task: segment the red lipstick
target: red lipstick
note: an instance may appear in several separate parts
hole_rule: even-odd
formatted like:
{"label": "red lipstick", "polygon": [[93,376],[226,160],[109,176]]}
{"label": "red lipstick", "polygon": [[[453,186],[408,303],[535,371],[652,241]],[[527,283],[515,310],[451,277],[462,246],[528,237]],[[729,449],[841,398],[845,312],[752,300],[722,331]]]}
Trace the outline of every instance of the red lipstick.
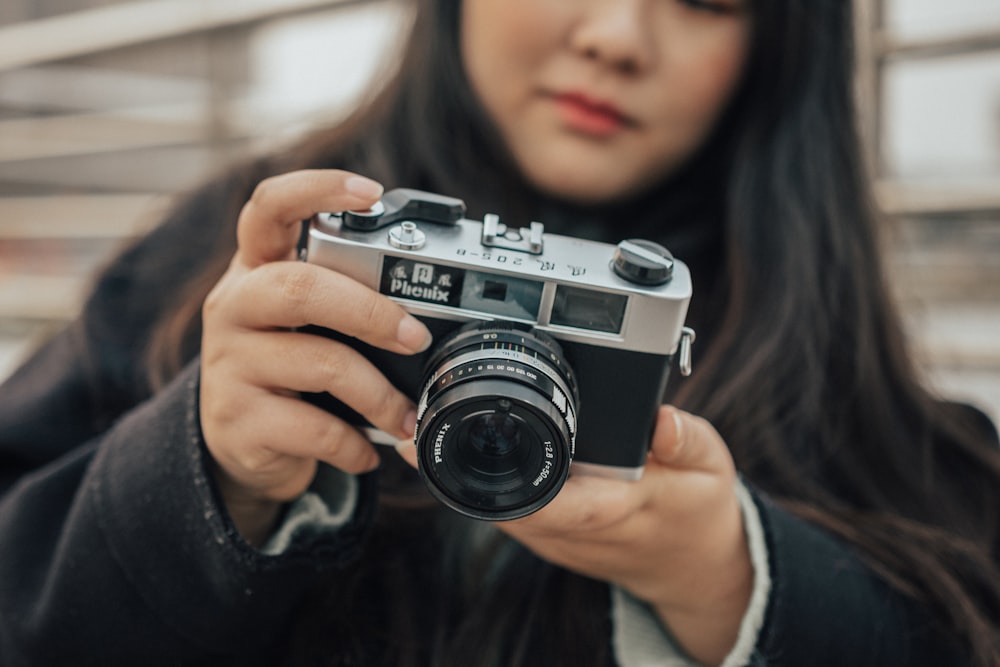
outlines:
{"label": "red lipstick", "polygon": [[578,92],[567,92],[554,95],[554,99],[560,116],[564,123],[571,128],[581,133],[599,137],[605,137],[616,133],[635,123],[611,103],[595,99]]}

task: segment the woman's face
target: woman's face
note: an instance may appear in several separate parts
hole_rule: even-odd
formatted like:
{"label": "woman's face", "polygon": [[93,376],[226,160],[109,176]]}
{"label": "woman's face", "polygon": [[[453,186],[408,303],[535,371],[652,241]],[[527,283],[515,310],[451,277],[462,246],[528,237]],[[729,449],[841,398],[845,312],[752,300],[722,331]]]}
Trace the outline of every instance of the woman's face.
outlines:
{"label": "woman's face", "polygon": [[737,86],[748,49],[750,20],[744,0],[463,0],[461,47],[466,70],[474,89],[529,181],[548,194],[580,202],[608,202],[638,193],[673,172],[704,142]]}

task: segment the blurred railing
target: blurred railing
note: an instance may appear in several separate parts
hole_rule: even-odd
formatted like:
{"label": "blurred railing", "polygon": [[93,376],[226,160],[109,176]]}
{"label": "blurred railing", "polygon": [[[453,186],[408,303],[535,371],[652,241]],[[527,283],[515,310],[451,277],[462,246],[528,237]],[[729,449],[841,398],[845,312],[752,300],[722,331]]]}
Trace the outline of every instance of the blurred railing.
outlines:
{"label": "blurred railing", "polygon": [[[888,159],[886,123],[899,119],[889,119],[887,82],[890,70],[903,65],[967,62],[970,57],[1000,56],[1000,23],[997,16],[984,16],[984,22],[964,21],[964,29],[935,28],[916,34],[903,34],[887,20],[892,0],[862,0],[858,1],[859,82],[862,121],[877,200],[898,231],[892,255],[893,278],[904,305],[910,331],[927,372],[944,394],[976,403],[987,410],[1000,424],[1000,173],[954,174],[923,175],[919,178],[899,174]],[[1000,134],[1000,117],[995,130]]]}
{"label": "blurred railing", "polygon": [[71,12],[20,22],[15,4],[2,13],[15,21],[0,26],[0,379],[39,335],[74,315],[95,269],[123,243],[155,222],[174,196],[263,143],[275,125],[261,122],[241,99],[252,79],[250,43],[260,28],[298,17],[327,17],[385,3],[356,0],[143,0],[85,8],[86,0],[78,0]]}
{"label": "blurred railing", "polygon": [[334,6],[356,3],[363,0],[145,0],[102,6],[0,28],[0,70],[35,65],[111,51],[125,47],[228,29],[237,29],[303,12],[327,9]]}

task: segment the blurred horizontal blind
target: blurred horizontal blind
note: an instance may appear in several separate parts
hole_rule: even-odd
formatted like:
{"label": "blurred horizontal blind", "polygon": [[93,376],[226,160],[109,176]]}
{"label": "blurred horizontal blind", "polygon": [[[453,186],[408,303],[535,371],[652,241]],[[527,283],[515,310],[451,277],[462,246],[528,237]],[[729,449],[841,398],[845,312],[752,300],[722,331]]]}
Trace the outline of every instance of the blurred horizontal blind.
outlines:
{"label": "blurred horizontal blind", "polygon": [[5,0],[0,5],[0,379],[35,341],[76,313],[94,271],[127,240],[149,228],[178,195],[239,158],[295,133],[316,118],[333,118],[352,101],[387,62],[389,41],[403,16],[399,3],[351,0],[154,0],[114,2],[95,0]]}
{"label": "blurred horizontal blind", "polygon": [[988,411],[1000,424],[1000,4],[995,0],[861,0],[859,19],[859,42],[863,47],[859,77],[864,126],[879,203],[898,231],[892,250],[893,279],[903,301],[912,338],[931,378],[945,395],[973,402]]}

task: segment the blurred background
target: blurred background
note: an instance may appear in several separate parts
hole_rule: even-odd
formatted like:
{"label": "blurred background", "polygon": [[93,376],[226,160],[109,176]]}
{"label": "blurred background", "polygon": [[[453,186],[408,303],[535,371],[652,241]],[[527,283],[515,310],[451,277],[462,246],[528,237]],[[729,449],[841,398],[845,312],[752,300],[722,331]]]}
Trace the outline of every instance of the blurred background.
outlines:
{"label": "blurred background", "polygon": [[[405,0],[4,0],[0,7],[0,379],[7,375],[34,344],[76,312],[91,275],[124,241],[154,224],[171,199],[235,159],[287,140],[318,120],[337,119],[364,93],[366,83],[389,68],[408,15]],[[1000,6],[993,0],[858,0],[858,83],[863,124],[879,201],[893,230],[890,259],[893,281],[904,305],[908,329],[928,379],[943,395],[975,403],[1000,423]]]}

